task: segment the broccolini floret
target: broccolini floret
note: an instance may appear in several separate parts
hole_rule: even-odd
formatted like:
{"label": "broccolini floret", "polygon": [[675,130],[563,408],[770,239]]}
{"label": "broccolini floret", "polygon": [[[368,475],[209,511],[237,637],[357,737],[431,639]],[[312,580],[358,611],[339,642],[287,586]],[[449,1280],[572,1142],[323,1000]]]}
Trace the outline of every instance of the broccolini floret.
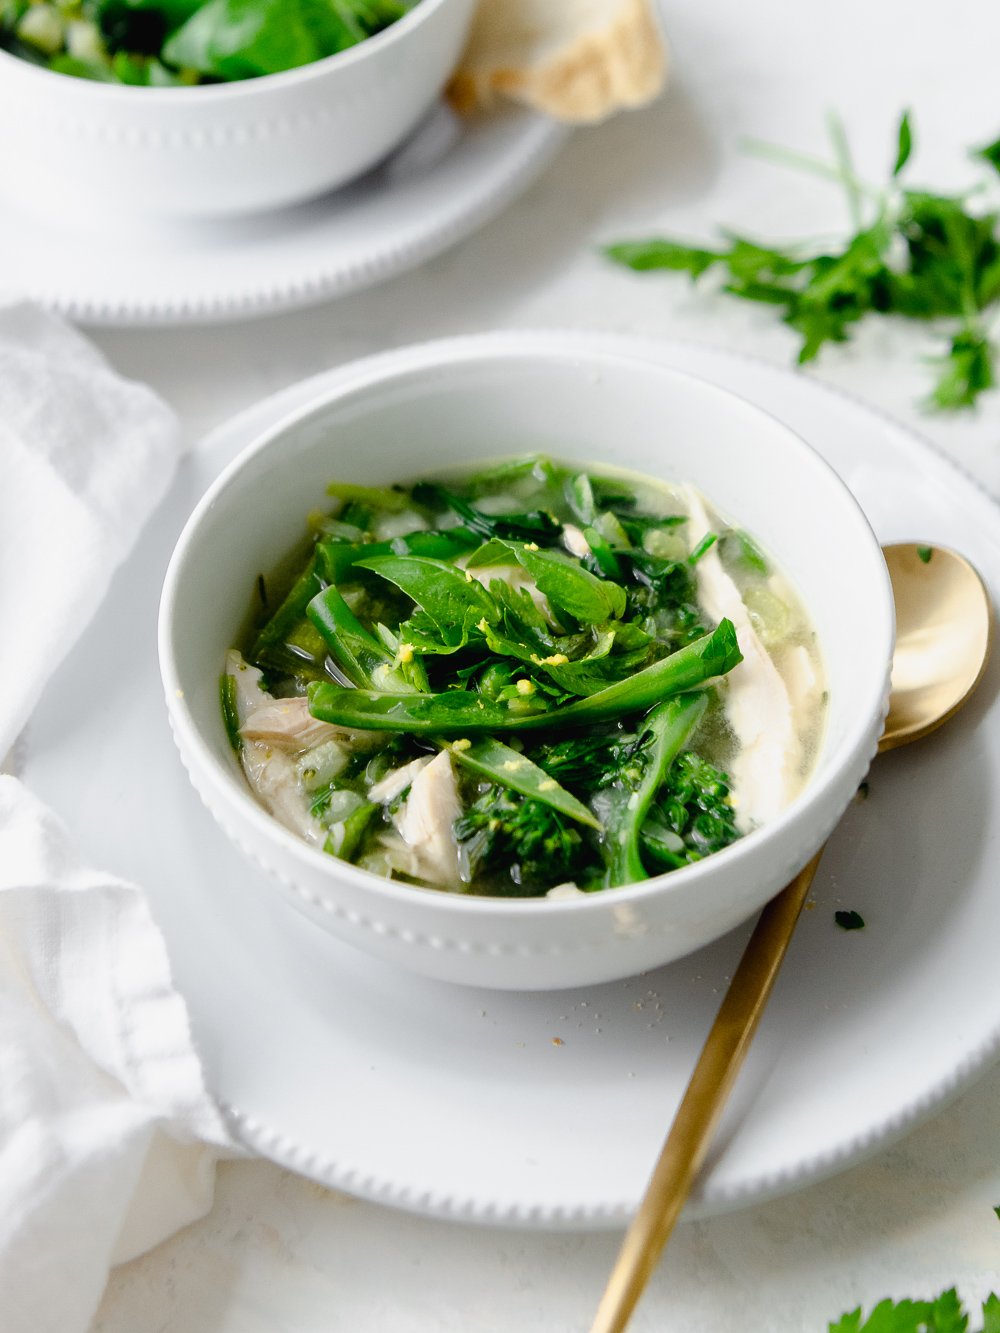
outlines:
{"label": "broccolini floret", "polygon": [[463,863],[463,877],[467,882],[485,876],[494,884],[494,891],[503,896],[534,896],[545,887],[573,879],[586,863],[589,851],[579,830],[571,821],[540,800],[524,797],[496,785],[492,785],[472,803],[454,825]]}
{"label": "broccolini floret", "polygon": [[643,832],[643,851],[658,869],[676,868],[696,861],[731,844],[741,836],[730,800],[730,789],[728,776],[692,751],[685,751],[675,760],[660,790]]}

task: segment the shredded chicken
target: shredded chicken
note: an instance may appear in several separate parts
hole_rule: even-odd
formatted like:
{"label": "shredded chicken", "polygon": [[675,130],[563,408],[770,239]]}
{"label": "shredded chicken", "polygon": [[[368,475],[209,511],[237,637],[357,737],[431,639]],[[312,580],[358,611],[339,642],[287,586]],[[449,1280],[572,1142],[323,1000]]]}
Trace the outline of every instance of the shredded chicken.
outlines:
{"label": "shredded chicken", "polygon": [[405,804],[395,818],[400,835],[413,854],[416,877],[447,887],[460,887],[458,846],[452,829],[461,809],[451,758],[447,751],[442,751],[415,776]]}
{"label": "shredded chicken", "polygon": [[[722,563],[715,545],[695,564],[699,600],[708,615],[717,622],[727,617],[733,622],[744,660],[726,676],[725,701],[727,716],[740,747],[731,766],[734,803],[739,827],[745,832],[772,818],[788,805],[797,790],[797,775],[801,766],[801,745],[793,721],[791,705],[784,681],[756,634],[739,591]],[[692,487],[684,487],[684,500],[689,512],[688,538],[693,550],[712,529],[701,495]]]}
{"label": "shredded chicken", "polygon": [[267,809],[288,829],[312,845],[322,846],[326,837],[326,829],[311,815],[308,802],[303,791],[295,762],[289,755],[264,743],[245,741],[242,750],[242,762],[249,784]]}
{"label": "shredded chicken", "polygon": [[238,652],[232,650],[227,654],[226,669],[236,682],[235,703],[242,736],[241,761],[249,785],[264,805],[285,827],[311,844],[322,846],[326,835],[322,825],[311,815],[309,803],[300,781],[296,763],[288,754],[263,740],[256,740],[246,735],[246,724],[250,718],[285,701],[277,701],[260,687],[262,672],[247,664]]}
{"label": "shredded chicken", "polygon": [[582,530],[575,525],[567,523],[563,525],[562,536],[563,545],[569,553],[579,558],[583,559],[591,554],[591,547]]}
{"label": "shredded chicken", "polygon": [[419,772],[433,761],[430,756],[422,756],[396,769],[392,770],[370,788],[367,799],[375,803],[384,803],[392,800],[414,782]]}
{"label": "shredded chicken", "polygon": [[348,738],[352,733],[314,718],[310,713],[307,700],[301,697],[274,700],[267,696],[268,700],[248,715],[241,727],[241,733],[245,739],[264,742],[293,751],[308,749],[330,740]]}
{"label": "shredded chicken", "polygon": [[250,713],[264,704],[271,701],[273,697],[261,688],[262,672],[246,663],[241,654],[237,650],[231,649],[226,654],[226,673],[235,679],[235,702],[238,720],[241,726]]}

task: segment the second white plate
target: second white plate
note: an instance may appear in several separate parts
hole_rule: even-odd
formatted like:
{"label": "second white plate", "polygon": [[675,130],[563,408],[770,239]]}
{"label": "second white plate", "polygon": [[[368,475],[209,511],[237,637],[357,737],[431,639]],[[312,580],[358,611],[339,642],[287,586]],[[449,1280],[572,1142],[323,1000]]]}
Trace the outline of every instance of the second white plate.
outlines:
{"label": "second white plate", "polygon": [[539,175],[569,133],[564,125],[518,108],[452,127],[450,115],[442,107],[414,141],[366,177],[312,203],[227,222],[158,224],[120,218],[82,219],[73,208],[58,217],[29,215],[16,200],[4,198],[0,207],[0,251],[17,257],[17,279],[24,294],[83,323],[107,325],[174,325],[217,322],[287,310],[356,291],[417,266],[465,237],[500,211]]}
{"label": "second white plate", "polygon": [[[178,985],[186,997],[211,1086],[246,1145],[323,1183],[393,1205],[445,1217],[524,1226],[581,1228],[619,1225],[631,1213],[744,940],[745,928],[671,967],[623,983],[563,994],[503,994],[452,987],[410,976],[341,945],[295,913],[213,824],[189,786],[168,735],[155,660],[155,609],[167,555],[191,506],[220,467],[261,428],[321,387],[313,380],[244,414],[185,462],[179,480],[88,633],[47,690],[30,732],[25,777],[67,820],[92,858],[146,886],[167,939]],[[1000,1050],[1000,995],[994,979],[1000,905],[993,866],[1000,837],[1000,663],[994,663],[975,700],[938,736],[877,761],[868,799],[855,803],[832,841],[781,978],[687,1215],[693,1216],[761,1200],[832,1173],[899,1135],[960,1090]],[[1000,588],[1000,523],[988,497],[908,432],[808,379],[726,354],[672,344],[617,340],[611,345],[717,381],[771,410],[801,432],[836,466],[868,511],[883,541],[917,537],[958,547]],[[862,912],[867,929],[846,934],[833,923],[839,906]]]}

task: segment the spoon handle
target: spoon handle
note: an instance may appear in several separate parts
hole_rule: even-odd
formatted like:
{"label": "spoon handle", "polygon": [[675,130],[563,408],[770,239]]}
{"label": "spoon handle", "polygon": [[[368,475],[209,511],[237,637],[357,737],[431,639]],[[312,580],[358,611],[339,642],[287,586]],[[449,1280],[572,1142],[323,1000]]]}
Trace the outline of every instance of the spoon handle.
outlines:
{"label": "spoon handle", "polygon": [[768,1001],[822,854],[822,849],[763,910],[734,975],[699,1058],[634,1219],[628,1229],[591,1328],[591,1333],[620,1333],[624,1330],[681,1212],[695,1178],[702,1165],[717,1124]]}

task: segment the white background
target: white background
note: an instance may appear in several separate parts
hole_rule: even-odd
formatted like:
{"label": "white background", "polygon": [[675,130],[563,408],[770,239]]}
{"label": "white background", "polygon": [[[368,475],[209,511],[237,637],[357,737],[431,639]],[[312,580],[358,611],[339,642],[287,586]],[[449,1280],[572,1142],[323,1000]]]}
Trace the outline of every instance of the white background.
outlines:
{"label": "white background", "polygon": [[[119,369],[151,383],[179,409],[192,442],[240,407],[290,382],[371,351],[445,334],[493,328],[566,327],[668,335],[743,350],[784,364],[794,357],[795,339],[769,312],[691,289],[676,276],[636,277],[607,265],[597,253],[601,242],[663,230],[707,241],[716,223],[775,238],[836,234],[847,218],[836,187],[774,167],[739,152],[743,135],[825,154],[824,117],[832,107],[843,113],[861,174],[880,181],[892,163],[896,120],[904,105],[913,110],[917,148],[909,180],[939,188],[959,188],[979,178],[964,150],[1000,135],[1000,9],[984,0],[933,5],[927,0],[845,0],[831,7],[804,0],[703,0],[697,4],[665,4],[676,69],[671,89],[660,105],[574,137],[539,184],[487,229],[418,272],[335,304],[244,325],[183,330],[100,332],[95,337]],[[614,1236],[544,1236],[466,1228],[414,1218],[337,1196],[264,1163],[222,1166],[215,1210],[206,1220],[114,1274],[94,1328],[101,1333],[563,1333],[585,1328],[618,1245]],[[678,1230],[633,1324],[637,1333],[818,1333],[843,1310],[888,1295],[929,1295],[955,1282],[970,1301],[1000,1286],[1000,1073],[994,1071],[950,1110],[863,1166],[787,1199]],[[915,407],[929,381],[923,358],[936,347],[926,330],[884,324],[864,330],[850,347],[827,349],[814,373],[913,424],[997,495],[1000,490],[1000,392],[965,418],[925,417]]]}

